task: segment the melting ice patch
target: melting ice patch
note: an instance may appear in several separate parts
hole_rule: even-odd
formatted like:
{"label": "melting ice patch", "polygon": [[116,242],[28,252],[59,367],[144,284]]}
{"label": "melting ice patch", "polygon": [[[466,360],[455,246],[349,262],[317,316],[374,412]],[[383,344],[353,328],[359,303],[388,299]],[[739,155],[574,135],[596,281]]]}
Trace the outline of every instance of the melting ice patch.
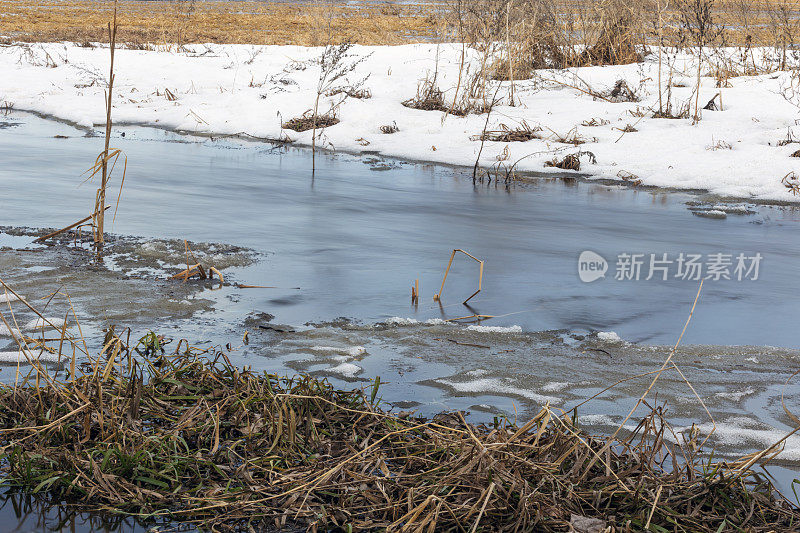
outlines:
{"label": "melting ice patch", "polygon": [[19,300],[19,298],[13,294],[9,293],[0,293],[0,303],[4,303],[13,302]]}
{"label": "melting ice patch", "polygon": [[358,366],[354,364],[345,362],[337,366],[327,369],[328,372],[336,373],[342,375],[346,377],[355,377],[362,369]]}
{"label": "melting ice patch", "polygon": [[307,348],[310,350],[316,352],[338,354],[354,357],[366,354],[366,348],[362,346],[346,347],[318,346],[314,346]]}
{"label": "melting ice patch", "polygon": [[10,328],[4,324],[0,324],[0,337],[9,337],[11,336],[18,337],[22,336],[20,330],[15,328]]}
{"label": "melting ice patch", "polygon": [[568,382],[547,382],[542,388],[543,391],[550,392],[558,392],[564,389],[571,384]]}
{"label": "melting ice patch", "polygon": [[483,333],[522,333],[522,327],[518,325],[508,326],[509,327],[494,326],[470,325],[465,329],[472,331]]}
{"label": "melting ice patch", "polygon": [[537,394],[533,391],[516,387],[508,383],[508,381],[496,378],[482,378],[471,381],[463,382],[456,382],[449,380],[438,379],[437,382],[450,387],[459,392],[470,393],[505,394],[522,397],[529,399],[541,404],[549,403],[552,404],[559,404],[562,400],[556,397]]}
{"label": "melting ice patch", "polygon": [[47,329],[52,328],[56,328],[61,329],[64,324],[64,317],[44,317],[44,319],[38,317],[27,322],[23,327],[26,330],[31,330],[40,329],[43,327]]}
{"label": "melting ice patch", "polygon": [[18,350],[16,351],[0,351],[0,363],[27,363],[29,358],[38,360],[42,362],[59,362],[64,361],[67,359],[64,355],[59,356],[59,354],[43,353],[39,354],[33,353],[28,354],[28,357]]}
{"label": "melting ice patch", "polygon": [[617,333],[612,331],[610,332],[604,332],[600,331],[602,332],[597,332],[597,338],[603,342],[612,343],[618,343],[622,342],[622,340]]}
{"label": "melting ice patch", "polygon": [[[759,449],[766,449],[785,437],[788,431],[773,428],[765,429],[755,429],[728,421],[724,423],[718,423],[712,437],[723,445],[740,446],[749,444]],[[784,447],[778,458],[788,461],[800,461],[800,436],[793,435],[784,440]],[[702,424],[697,427],[701,433],[707,435],[711,433],[713,429],[712,424]],[[680,430],[688,432],[691,428],[687,427]]]}
{"label": "melting ice patch", "polygon": [[737,402],[746,396],[753,395],[756,391],[751,387],[747,387],[746,389],[738,391],[732,392],[720,392],[715,394],[715,397],[732,400]]}
{"label": "melting ice patch", "polygon": [[579,425],[598,426],[602,425],[605,426],[611,426],[615,425],[614,421],[610,416],[603,414],[588,414],[579,416],[577,420]]}
{"label": "melting ice patch", "polygon": [[404,326],[408,326],[420,324],[431,325],[440,325],[451,324],[444,319],[436,318],[428,319],[422,322],[416,319],[404,317],[395,316],[388,319],[383,323],[389,325]]}

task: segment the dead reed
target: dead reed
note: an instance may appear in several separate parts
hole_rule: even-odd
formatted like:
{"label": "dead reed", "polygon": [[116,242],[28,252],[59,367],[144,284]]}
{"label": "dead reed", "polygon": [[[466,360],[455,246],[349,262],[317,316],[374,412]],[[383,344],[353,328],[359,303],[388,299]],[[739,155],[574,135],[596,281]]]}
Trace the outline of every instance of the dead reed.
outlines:
{"label": "dead reed", "polygon": [[6,484],[36,493],[45,493],[82,507],[193,522],[208,530],[301,526],[310,530],[469,531],[483,530],[564,531],[589,516],[609,531],[787,531],[799,524],[800,512],[774,496],[768,481],[748,471],[735,475],[726,463],[685,464],[675,448],[665,442],[670,433],[656,408],[631,434],[608,448],[605,440],[585,435],[575,423],[575,413],[558,414],[546,406],[521,428],[499,419],[489,426],[467,424],[462,413],[447,413],[428,420],[403,413],[391,414],[379,409],[379,381],[366,391],[343,391],[307,376],[290,379],[238,369],[220,352],[193,349],[183,340],[174,354],[166,356],[159,336],[150,333],[131,346],[112,332],[106,338],[104,353],[72,378],[14,387],[0,385],[0,454]]}

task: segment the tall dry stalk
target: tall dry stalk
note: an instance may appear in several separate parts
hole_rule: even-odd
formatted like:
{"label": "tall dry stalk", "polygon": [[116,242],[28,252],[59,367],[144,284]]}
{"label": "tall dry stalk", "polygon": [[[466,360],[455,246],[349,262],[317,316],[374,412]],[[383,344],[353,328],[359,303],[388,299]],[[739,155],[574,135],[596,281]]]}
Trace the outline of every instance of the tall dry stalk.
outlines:
{"label": "tall dry stalk", "polygon": [[114,5],[113,25],[109,23],[108,30],[110,45],[110,66],[108,88],[106,95],[106,124],[104,149],[102,156],[101,185],[97,192],[95,211],[95,223],[94,244],[99,252],[104,244],[104,227],[105,199],[109,173],[108,170],[110,137],[112,125],[112,103],[114,76],[114,63],[115,47],[117,31],[117,2],[115,0]]}

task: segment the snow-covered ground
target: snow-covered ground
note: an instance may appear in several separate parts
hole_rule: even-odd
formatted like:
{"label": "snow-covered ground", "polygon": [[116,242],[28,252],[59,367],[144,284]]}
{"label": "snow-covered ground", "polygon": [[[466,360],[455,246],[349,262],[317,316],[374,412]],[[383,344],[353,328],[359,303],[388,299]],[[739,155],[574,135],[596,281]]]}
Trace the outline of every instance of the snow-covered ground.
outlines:
{"label": "snow-covered ground", "polygon": [[[495,94],[503,100],[492,112],[487,129],[514,128],[522,123],[541,128],[541,138],[519,143],[487,142],[479,160],[484,168],[502,161],[520,171],[564,172],[544,166],[544,162],[583,150],[596,155],[596,163],[583,156],[580,171],[594,178],[641,180],[644,185],[707,190],[715,194],[759,200],[800,201],[780,181],[787,173],[800,170],[800,159],[790,157],[800,144],[778,145],[796,125],[799,110],[781,95],[791,78],[787,72],[731,78],[730,87],[722,88],[722,111],[703,111],[701,122],[650,118],[658,100],[657,61],[651,54],[640,64],[539,72],[536,79],[515,82],[517,106],[508,105],[508,82]],[[285,135],[300,144],[311,144],[311,133],[282,130],[281,124],[313,107],[319,77],[321,49],[291,46],[193,45],[182,51],[116,50],[114,121],[217,134],[243,133],[276,139]],[[449,105],[459,80],[461,45],[414,44],[401,46],[353,47],[349,54],[365,58],[349,76],[352,82],[370,75],[363,86],[373,94],[369,99],[348,98],[338,109],[339,124],[325,129],[320,145],[337,150],[377,152],[391,157],[473,166],[482,143],[473,139],[483,131],[487,115],[473,114],[463,118],[403,107],[402,102],[416,95],[419,81],[434,75]],[[0,107],[5,101],[18,109],[37,111],[86,126],[105,123],[104,96],[109,59],[107,47],[86,48],[59,43],[0,47]],[[688,55],[674,62],[676,70],[672,92],[676,107],[689,100],[693,87],[694,59]],[[587,87],[596,92],[608,91],[620,78],[639,90],[641,101],[612,103],[586,94]],[[718,93],[714,78],[705,77],[700,94],[701,105]],[[589,141],[577,147],[555,139],[576,134]],[[323,97],[319,109],[325,111],[342,96]],[[380,127],[397,123],[398,133],[383,134]],[[474,73],[479,56],[468,52],[467,59]],[[626,133],[620,131],[630,124],[638,131]],[[669,76],[665,65],[662,79]]]}

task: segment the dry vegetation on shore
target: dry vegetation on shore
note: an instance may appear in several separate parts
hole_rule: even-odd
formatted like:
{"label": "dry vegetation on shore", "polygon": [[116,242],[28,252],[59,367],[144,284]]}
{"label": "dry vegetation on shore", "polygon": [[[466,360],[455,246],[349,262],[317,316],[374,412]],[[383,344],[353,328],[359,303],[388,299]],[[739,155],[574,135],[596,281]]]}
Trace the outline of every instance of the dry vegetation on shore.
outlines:
{"label": "dry vegetation on shore", "polygon": [[629,436],[611,441],[582,433],[571,413],[559,413],[546,406],[521,428],[499,418],[490,426],[468,424],[461,413],[448,413],[429,419],[379,409],[379,380],[367,391],[343,391],[307,376],[290,379],[239,369],[228,361],[223,351],[195,350],[182,340],[174,354],[165,356],[158,336],[151,333],[135,344],[110,330],[102,355],[70,377],[55,377],[40,366],[16,386],[0,385],[0,456],[8,485],[70,501],[82,508],[193,522],[208,530],[265,530],[274,526],[316,531],[596,531],[759,532],[796,530],[800,511],[774,495],[770,482],[749,469],[751,461],[727,463],[700,459],[695,441],[683,447],[668,443],[675,437],[657,408]]}
{"label": "dry vegetation on shore", "polygon": [[[339,40],[369,45],[396,44],[433,38],[437,25],[437,14],[435,6],[394,5],[390,3],[355,6],[335,5],[326,2],[290,3],[276,3],[246,0],[230,2],[216,0],[204,1],[181,0],[174,2],[154,2],[133,0],[119,3],[119,42],[135,45],[202,43],[275,44],[292,44],[310,46],[325,44],[325,36],[320,28],[330,23],[332,32]],[[47,42],[67,40],[77,42],[104,42],[107,38],[103,30],[113,11],[113,2],[88,0],[0,0],[0,35],[29,42]]]}
{"label": "dry vegetation on shore", "polygon": [[[514,12],[525,11],[527,31],[533,28],[558,30],[550,35],[554,44],[597,43],[601,33],[610,38],[630,33],[630,43],[658,42],[660,22],[666,35],[675,34],[686,14],[708,8],[716,24],[725,28],[725,42],[732,45],[792,47],[798,31],[800,0],[678,0],[647,0],[641,3],[626,3],[613,0],[592,0],[543,2],[539,0],[432,0],[418,4],[401,4],[393,1],[338,4],[327,0],[298,2],[240,1],[229,2],[224,0],[160,2],[133,0],[120,3],[120,41],[135,45],[205,43],[325,45],[320,27],[330,25],[336,41],[369,45],[396,44],[458,36],[460,32],[488,32],[492,25],[514,24]],[[113,10],[112,2],[88,0],[0,0],[0,36],[30,42],[72,41],[77,42],[105,41],[103,29]],[[470,22],[457,19],[457,11],[480,16]],[[531,5],[537,5],[538,16],[531,16]],[[609,40],[605,46],[617,46]]]}

